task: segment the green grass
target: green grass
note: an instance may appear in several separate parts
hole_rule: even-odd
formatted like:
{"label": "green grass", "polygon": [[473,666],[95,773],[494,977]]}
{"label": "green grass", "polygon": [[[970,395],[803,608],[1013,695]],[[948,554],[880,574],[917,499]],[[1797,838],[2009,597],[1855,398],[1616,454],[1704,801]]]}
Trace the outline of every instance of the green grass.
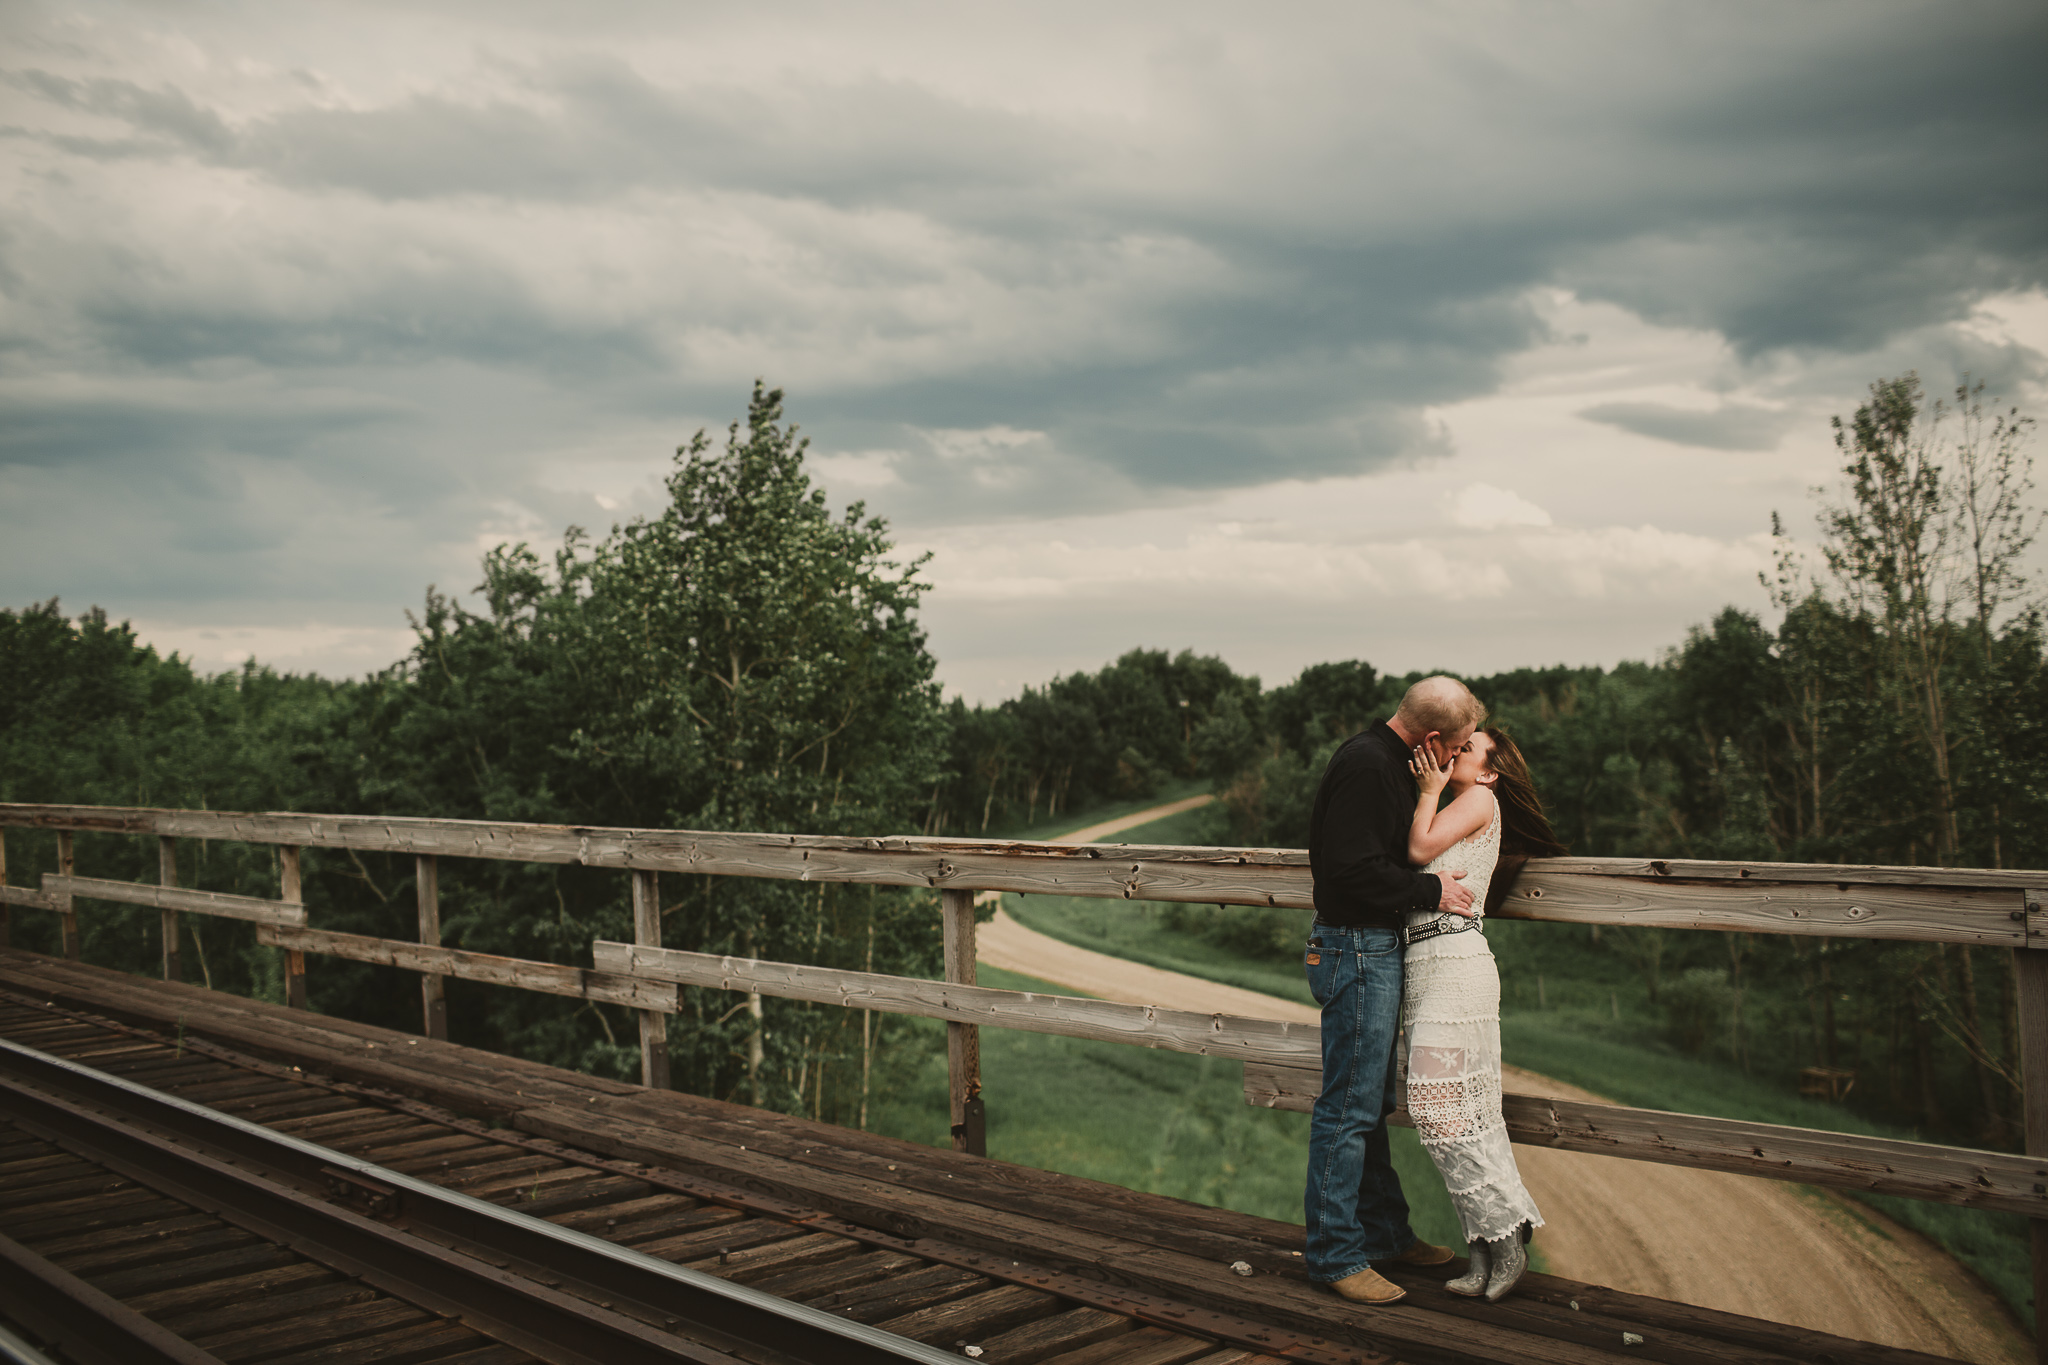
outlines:
{"label": "green grass", "polygon": [[[1310,1123],[1306,1114],[1251,1107],[1242,1098],[1242,1065],[1225,1059],[1007,1030],[983,1029],[980,1040],[989,1156],[1300,1225]],[[942,1047],[911,1084],[871,1109],[871,1130],[936,1146],[949,1145],[945,1059]],[[1455,1215],[1437,1173],[1412,1130],[1393,1129],[1393,1158],[1411,1206],[1411,1221],[1419,1236],[1463,1250]],[[1068,995],[1073,990],[985,967],[978,973],[981,985]]]}

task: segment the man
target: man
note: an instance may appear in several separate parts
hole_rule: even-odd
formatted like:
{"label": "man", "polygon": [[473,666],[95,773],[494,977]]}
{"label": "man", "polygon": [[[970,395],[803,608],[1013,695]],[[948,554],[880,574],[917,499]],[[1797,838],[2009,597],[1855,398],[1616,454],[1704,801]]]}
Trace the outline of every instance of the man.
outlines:
{"label": "man", "polygon": [[1371,1262],[1435,1265],[1451,1260],[1451,1251],[1417,1240],[1390,1156],[1385,1116],[1397,1107],[1393,1061],[1403,987],[1402,921],[1405,911],[1447,911],[1470,917],[1473,897],[1458,881],[1466,874],[1426,875],[1410,866],[1405,849],[1418,792],[1408,766],[1413,749],[1426,746],[1445,765],[1484,719],[1485,709],[1461,682],[1439,675],[1410,687],[1394,717],[1350,738],[1334,754],[1321,780],[1312,815],[1310,850],[1316,920],[1304,959],[1311,989],[1322,1007],[1323,1086],[1313,1109],[1305,1206],[1308,1274],[1351,1301],[1377,1305],[1397,1302],[1406,1292],[1374,1271]]}

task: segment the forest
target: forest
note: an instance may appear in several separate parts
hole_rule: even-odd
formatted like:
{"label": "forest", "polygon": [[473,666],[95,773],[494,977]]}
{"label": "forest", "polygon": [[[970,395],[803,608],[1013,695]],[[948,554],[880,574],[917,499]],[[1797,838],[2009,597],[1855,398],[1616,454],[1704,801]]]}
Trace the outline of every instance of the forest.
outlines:
{"label": "forest", "polygon": [[[917,614],[923,564],[894,559],[887,526],[859,504],[835,510],[810,478],[780,392],[759,387],[721,445],[700,434],[677,452],[666,510],[595,539],[572,527],[552,557],[509,544],[485,556],[473,608],[429,588],[406,659],[357,681],[282,674],[257,664],[210,676],[152,650],[97,608],[72,617],[54,600],[0,613],[0,800],[434,816],[534,822],[864,834],[1008,835],[1113,801],[1213,789],[1198,842],[1300,847],[1320,767],[1340,740],[1389,713],[1415,674],[1383,675],[1366,658],[1324,662],[1275,687],[1192,650],[1135,648],[1097,670],[1058,677],[993,706],[944,701]],[[1789,535],[1766,582],[1769,617],[1729,607],[1658,658],[1608,667],[1537,666],[1466,680],[1526,752],[1558,832],[1576,854],[2000,867],[2048,866],[2048,699],[2040,602],[2022,567],[2042,514],[2032,505],[2027,416],[1992,409],[1968,382],[1936,402],[1912,375],[1880,381],[1835,431],[1842,477],[1819,495],[1816,555],[1803,559]],[[1801,1066],[1854,1069],[1852,1108],[1927,1138],[2012,1148],[2020,1139],[2013,981],[2006,954],[1950,946],[1506,925],[1568,935],[1580,964],[1635,981],[1669,1048],[1795,1082]],[[894,1019],[693,990],[670,1028],[676,1083],[686,1089],[864,1125],[870,1102],[921,1064],[926,1035]],[[938,973],[935,898],[916,890],[665,876],[662,903],[668,945],[916,975]],[[443,932],[451,946],[577,963],[593,936],[630,937],[625,878],[575,867],[461,863],[442,869]],[[615,1008],[450,981],[453,1037],[563,1065],[626,1076],[638,1068],[632,1022]],[[308,849],[305,890],[320,927],[405,938],[413,915],[409,860]],[[240,925],[185,916],[184,958],[210,986],[281,998],[281,964]],[[313,1007],[413,1028],[418,994],[406,973],[332,961],[311,977]],[[1187,906],[1173,925],[1252,958],[1286,961],[1298,947],[1299,915]],[[153,970],[155,915],[97,906],[85,917],[87,961]],[[211,844],[192,851],[190,885],[274,896],[278,877],[268,849]],[[81,871],[153,881],[156,850],[117,836],[80,836]],[[8,833],[7,879],[22,885],[55,866],[52,836]],[[12,942],[50,951],[55,926],[17,910]]]}

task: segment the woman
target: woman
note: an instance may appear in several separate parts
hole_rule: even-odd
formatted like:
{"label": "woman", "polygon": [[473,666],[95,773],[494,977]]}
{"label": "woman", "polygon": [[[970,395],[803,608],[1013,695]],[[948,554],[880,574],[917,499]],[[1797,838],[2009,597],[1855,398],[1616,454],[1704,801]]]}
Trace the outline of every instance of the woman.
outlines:
{"label": "woman", "polygon": [[[1478,732],[1440,769],[1427,747],[1416,749],[1410,763],[1420,789],[1409,837],[1409,859],[1429,872],[1463,872],[1476,906],[1471,919],[1437,911],[1407,914],[1403,1023],[1408,1042],[1407,1109],[1451,1196],[1471,1251],[1468,1274],[1445,1285],[1450,1292],[1497,1301],[1511,1290],[1527,1267],[1524,1245],[1543,1220],[1519,1177],[1502,1117],[1498,970],[1484,935],[1483,913],[1497,908],[1522,861],[1564,852],[1548,826],[1521,753],[1505,733],[1492,727]],[[1453,798],[1439,810],[1439,798],[1448,786]],[[1505,857],[1508,865],[1496,882],[1496,863]]]}

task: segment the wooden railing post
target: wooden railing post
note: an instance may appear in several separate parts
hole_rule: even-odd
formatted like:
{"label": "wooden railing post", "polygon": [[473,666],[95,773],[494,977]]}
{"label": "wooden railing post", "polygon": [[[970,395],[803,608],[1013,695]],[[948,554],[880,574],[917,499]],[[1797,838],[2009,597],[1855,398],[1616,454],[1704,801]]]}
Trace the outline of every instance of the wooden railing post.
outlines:
{"label": "wooden railing post", "polygon": [[[4,898],[0,896],[0,949],[11,947],[11,906]],[[6,886],[6,863],[5,830],[0,828],[0,887]]]}
{"label": "wooden railing post", "polygon": [[[178,911],[166,908],[160,911],[160,925],[162,976],[165,981],[182,981],[180,954]],[[159,883],[165,887],[176,887],[178,883],[176,844],[175,838],[159,836]]]}
{"label": "wooden railing post", "polygon": [[[281,899],[288,902],[303,902],[300,848],[293,845],[278,845],[281,868]],[[308,1008],[304,951],[288,948],[285,981],[287,1007],[299,1009]]]}
{"label": "wooden railing post", "polygon": [[[416,860],[416,883],[419,943],[429,947],[438,947],[442,944],[438,904],[438,864],[436,855],[417,855]],[[424,1033],[429,1038],[443,1040],[447,1039],[447,1026],[444,975],[423,972],[421,979]]]}
{"label": "wooden railing post", "polygon": [[[2021,1044],[2021,1075],[2026,1154],[2031,1157],[2048,1157],[2048,949],[2023,948],[2013,949],[2018,1027]],[[2036,1312],[2036,1358],[2045,1365],[2048,1361],[2048,1283],[2048,1220],[2029,1220],[2033,1296]],[[2028,912],[2038,911],[2048,892],[2030,891],[2025,894]]]}
{"label": "wooden railing post", "polygon": [[[81,956],[81,941],[74,899],[68,892],[58,898],[58,908],[61,918],[62,952],[65,959],[78,960]],[[58,871],[61,876],[75,875],[75,860],[73,834],[69,831],[59,831],[57,835],[58,847]]]}
{"label": "wooden railing post", "polygon": [[[985,1157],[985,1110],[981,1090],[978,1026],[950,1021],[947,1026],[951,1134],[954,1150]],[[976,938],[972,890],[942,889],[941,898],[945,981],[953,984],[972,985],[976,984]]]}
{"label": "wooden railing post", "polygon": [[[670,1088],[670,1079],[666,1014],[658,1010],[640,1010],[639,1023],[643,1085],[653,1088]],[[632,874],[632,892],[636,946],[661,948],[662,930],[658,888],[658,873],[636,869]]]}

